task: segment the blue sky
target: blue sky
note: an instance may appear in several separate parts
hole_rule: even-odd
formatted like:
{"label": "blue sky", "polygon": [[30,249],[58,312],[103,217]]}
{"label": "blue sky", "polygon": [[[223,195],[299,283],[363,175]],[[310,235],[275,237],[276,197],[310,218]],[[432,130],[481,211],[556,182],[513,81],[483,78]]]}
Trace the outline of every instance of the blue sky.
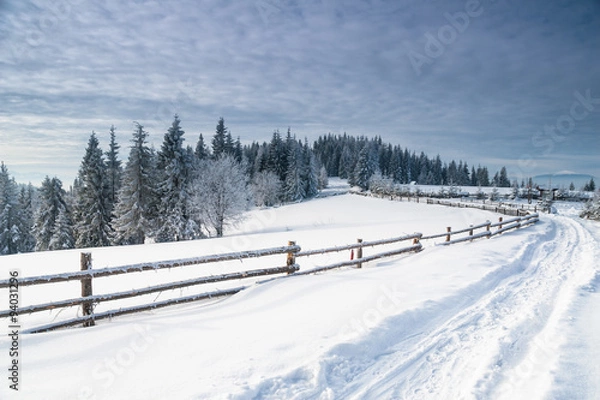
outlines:
{"label": "blue sky", "polygon": [[298,137],[312,140],[322,134],[381,135],[385,141],[435,156],[488,166],[493,172],[505,164],[510,175],[517,178],[564,171],[600,175],[600,2],[595,0],[564,1],[472,0],[306,0],[98,1],[70,0],[46,1],[0,0],[0,157],[17,181],[37,184],[47,175],[60,177],[68,186],[76,175],[91,131],[95,130],[106,149],[109,126],[116,125],[122,160],[126,160],[134,120],[144,125],[157,149],[175,113],[179,113],[188,143],[194,145],[200,132],[210,138],[221,115],[234,136],[245,142],[269,140],[273,130],[290,128]]}

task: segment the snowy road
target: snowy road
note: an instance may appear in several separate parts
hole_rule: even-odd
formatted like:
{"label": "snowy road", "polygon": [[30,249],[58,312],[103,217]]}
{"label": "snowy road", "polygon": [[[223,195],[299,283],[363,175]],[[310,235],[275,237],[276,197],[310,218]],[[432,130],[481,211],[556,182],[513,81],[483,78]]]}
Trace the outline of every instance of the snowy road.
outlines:
{"label": "snowy road", "polygon": [[[406,313],[390,318],[383,327],[356,343],[341,345],[331,350],[321,361],[316,371],[294,371],[290,376],[278,378],[263,384],[263,390],[257,393],[259,398],[370,399],[491,399],[529,399],[546,398],[549,393],[561,391],[560,384],[578,369],[586,371],[588,382],[581,382],[580,377],[570,376],[575,382],[563,384],[562,393],[551,398],[572,398],[573,384],[582,385],[588,389],[576,398],[598,398],[599,368],[588,369],[598,361],[588,359],[572,360],[566,368],[559,368],[560,357],[567,358],[572,345],[565,334],[573,302],[594,278],[597,266],[595,260],[600,259],[598,242],[580,222],[568,217],[554,216],[545,219],[549,226],[546,232],[525,243],[509,261],[483,280],[456,295],[432,305],[417,315]],[[600,324],[590,325],[583,322],[589,332],[583,337],[591,341],[600,336]],[[580,343],[579,346],[596,347],[591,343]]]}

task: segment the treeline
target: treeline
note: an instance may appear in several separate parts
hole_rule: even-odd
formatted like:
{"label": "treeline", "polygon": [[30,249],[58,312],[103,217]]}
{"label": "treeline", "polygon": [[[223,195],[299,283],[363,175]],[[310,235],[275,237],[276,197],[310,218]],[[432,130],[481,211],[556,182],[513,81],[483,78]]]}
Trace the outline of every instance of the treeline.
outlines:
{"label": "treeline", "polygon": [[342,135],[321,136],[311,147],[306,139],[302,142],[288,129],[285,135],[276,130],[269,141],[242,145],[239,138],[234,140],[222,117],[219,121],[209,144],[201,133],[192,145],[184,145],[185,135],[179,117],[175,116],[158,151],[148,145],[148,133],[141,124],[135,122],[126,162],[121,160],[114,126],[109,129],[110,142],[106,151],[101,150],[96,132],[91,133],[76,180],[66,190],[59,178],[46,177],[39,189],[29,185],[19,185],[11,178],[5,165],[0,167],[0,255],[36,251],[176,241],[223,235],[225,229],[236,222],[250,205],[266,206],[299,201],[316,196],[327,184],[328,176],[338,176],[367,191],[375,175],[402,184],[413,182],[421,184],[447,185],[510,186],[504,167],[491,180],[486,167],[470,168],[464,161],[445,163],[438,156],[433,158],[382,142],[380,136],[372,139]]}
{"label": "treeline", "polygon": [[322,162],[329,176],[338,176],[345,179],[349,179],[350,183],[368,190],[369,178],[377,172],[383,176],[392,179],[394,183],[407,184],[414,182],[421,185],[476,186],[487,186],[510,187],[511,183],[508,177],[506,168],[502,167],[491,179],[488,169],[479,165],[476,169],[461,160],[457,163],[454,159],[448,163],[442,161],[439,155],[434,158],[429,158],[423,151],[419,154],[397,145],[385,144],[380,137],[371,139],[362,137],[356,137],[345,135],[330,135],[319,137],[314,146],[315,153]]}
{"label": "treeline", "polygon": [[308,143],[297,140],[289,129],[285,139],[276,131],[270,143],[242,146],[239,139],[234,140],[223,119],[219,120],[210,145],[205,144],[203,135],[199,135],[195,146],[184,146],[184,132],[177,115],[165,135],[160,150],[156,151],[148,145],[148,133],[141,124],[136,122],[126,163],[121,162],[114,126],[110,128],[110,143],[106,153],[100,148],[96,132],[91,133],[76,180],[67,191],[59,178],[46,177],[39,189],[16,184],[3,162],[0,169],[0,254],[11,254],[35,251],[136,244],[148,242],[168,242],[223,235],[225,228],[236,222],[249,205],[267,206],[314,197],[327,183],[327,177]]}

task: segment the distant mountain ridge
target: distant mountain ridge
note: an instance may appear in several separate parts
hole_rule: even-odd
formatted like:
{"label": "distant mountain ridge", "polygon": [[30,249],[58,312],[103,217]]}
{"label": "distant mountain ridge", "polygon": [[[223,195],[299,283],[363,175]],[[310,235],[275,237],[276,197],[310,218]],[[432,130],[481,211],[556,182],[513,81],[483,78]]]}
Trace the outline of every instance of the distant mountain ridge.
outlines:
{"label": "distant mountain ridge", "polygon": [[581,190],[592,178],[597,181],[596,177],[588,174],[564,173],[559,173],[555,174],[548,174],[538,175],[533,177],[533,181],[541,186],[545,187],[549,186],[568,189],[571,183],[573,183],[576,190]]}

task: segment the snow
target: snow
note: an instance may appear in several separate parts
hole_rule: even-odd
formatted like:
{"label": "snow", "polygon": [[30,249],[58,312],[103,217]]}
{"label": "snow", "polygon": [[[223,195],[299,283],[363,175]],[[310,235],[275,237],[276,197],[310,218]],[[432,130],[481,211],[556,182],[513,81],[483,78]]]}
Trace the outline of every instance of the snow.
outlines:
{"label": "snow", "polygon": [[[445,239],[422,240],[423,252],[369,262],[360,269],[348,268],[307,275],[267,279],[258,285],[245,280],[209,285],[98,306],[97,312],[149,302],[249,284],[249,288],[225,299],[175,306],[102,321],[92,328],[77,328],[20,337],[21,380],[18,395],[8,388],[6,381],[0,386],[0,398],[61,399],[505,399],[600,398],[599,296],[600,229],[598,223],[578,220],[575,204],[557,204],[558,215],[541,215],[539,223],[487,239],[449,246],[436,246]],[[283,246],[291,239],[306,250],[345,245],[407,235],[417,232],[429,235],[497,220],[498,215],[480,210],[392,201],[340,194],[282,207],[250,211],[245,221],[226,237],[187,242],[92,249],[94,269]],[[285,254],[264,258],[113,276],[94,280],[94,294],[109,293],[201,276],[285,265]],[[21,277],[78,271],[80,251],[58,251],[1,257],[3,272],[18,268]],[[75,282],[21,288],[21,305],[78,297],[80,288]],[[23,329],[76,316],[78,308],[22,316]],[[301,271],[349,259],[349,251],[297,258]],[[365,256],[410,245],[411,241],[364,249]],[[10,337],[0,337],[0,363],[6,372]],[[332,194],[343,190],[334,180]]]}

